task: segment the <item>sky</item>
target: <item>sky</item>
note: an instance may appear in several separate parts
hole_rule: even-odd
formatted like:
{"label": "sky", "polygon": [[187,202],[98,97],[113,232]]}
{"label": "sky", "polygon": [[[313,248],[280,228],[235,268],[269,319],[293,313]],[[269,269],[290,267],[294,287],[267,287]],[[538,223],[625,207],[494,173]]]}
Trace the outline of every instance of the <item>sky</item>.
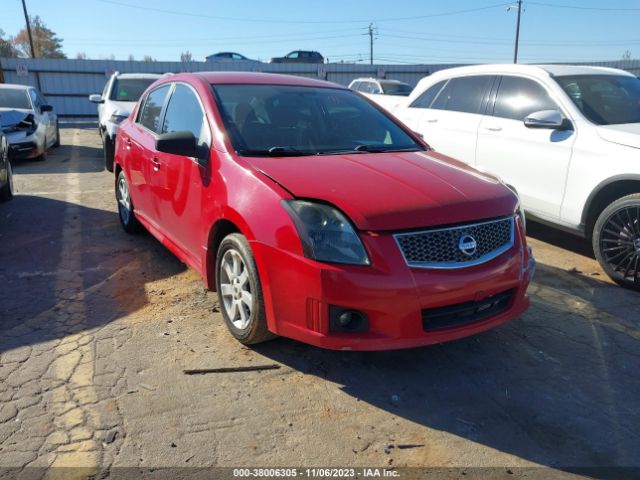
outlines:
{"label": "sky", "polygon": [[[160,61],[179,61],[181,52],[190,51],[195,61],[219,51],[233,51],[261,61],[299,49],[317,50],[332,61],[369,63],[369,24],[374,28],[374,63],[495,63],[512,61],[517,10],[516,3],[497,0],[459,0],[452,2],[421,0],[326,0],[311,2],[300,0],[152,0],[26,0],[30,16],[38,15],[63,41],[63,51],[72,59],[81,51],[91,58],[140,59],[147,54]],[[521,63],[566,62],[618,60],[629,50],[633,58],[640,58],[640,0],[523,0],[519,54]],[[8,35],[14,35],[25,25],[21,0],[2,0],[0,27]]]}

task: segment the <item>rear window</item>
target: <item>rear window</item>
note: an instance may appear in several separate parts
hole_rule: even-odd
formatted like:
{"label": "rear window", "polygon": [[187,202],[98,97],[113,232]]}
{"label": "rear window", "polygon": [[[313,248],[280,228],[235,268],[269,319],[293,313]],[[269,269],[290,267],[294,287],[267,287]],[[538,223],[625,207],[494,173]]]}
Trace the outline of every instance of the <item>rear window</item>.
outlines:
{"label": "rear window", "polygon": [[213,85],[216,100],[235,149],[239,154],[249,156],[314,155],[356,152],[369,152],[374,153],[403,150],[424,150],[402,128],[381,111],[351,90],[285,85],[257,85],[242,84],[238,85]]}
{"label": "rear window", "polygon": [[32,109],[31,104],[26,90],[20,89],[7,88],[3,89],[0,89],[0,108],[27,109]]}
{"label": "rear window", "polygon": [[156,79],[140,79],[116,78],[113,85],[110,98],[111,100],[120,101],[126,101],[137,102],[143,93]]}
{"label": "rear window", "polygon": [[392,82],[385,82],[381,81],[380,84],[383,90],[384,94],[389,95],[408,96],[412,91],[412,87],[408,84]]}

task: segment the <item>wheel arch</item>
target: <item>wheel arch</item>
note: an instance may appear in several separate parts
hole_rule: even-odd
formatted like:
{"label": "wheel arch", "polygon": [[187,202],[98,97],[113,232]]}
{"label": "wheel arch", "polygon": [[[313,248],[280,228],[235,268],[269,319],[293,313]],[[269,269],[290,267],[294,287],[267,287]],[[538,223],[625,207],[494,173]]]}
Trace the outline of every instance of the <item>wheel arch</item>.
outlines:
{"label": "wheel arch", "polygon": [[598,217],[606,207],[615,201],[630,194],[636,193],[640,193],[640,175],[636,174],[625,174],[612,177],[600,183],[592,192],[588,198],[583,211],[582,218],[582,225],[584,225],[584,233],[587,238],[591,238],[594,226]]}

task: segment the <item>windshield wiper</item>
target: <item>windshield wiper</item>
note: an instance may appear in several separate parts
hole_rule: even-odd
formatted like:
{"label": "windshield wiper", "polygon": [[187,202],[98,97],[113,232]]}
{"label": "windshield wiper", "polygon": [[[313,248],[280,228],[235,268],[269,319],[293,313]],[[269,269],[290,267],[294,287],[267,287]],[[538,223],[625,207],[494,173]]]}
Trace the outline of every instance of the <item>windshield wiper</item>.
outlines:
{"label": "windshield wiper", "polygon": [[418,146],[410,147],[403,147],[395,148],[391,147],[389,148],[385,148],[374,146],[362,144],[355,147],[353,151],[372,153],[400,152],[405,152],[418,151],[422,149]]}
{"label": "windshield wiper", "polygon": [[276,157],[301,156],[305,156],[318,155],[314,152],[308,152],[297,149],[293,147],[278,146],[274,146],[270,148],[263,150],[250,150],[252,149],[242,150],[238,151],[238,154],[245,156],[271,156]]}

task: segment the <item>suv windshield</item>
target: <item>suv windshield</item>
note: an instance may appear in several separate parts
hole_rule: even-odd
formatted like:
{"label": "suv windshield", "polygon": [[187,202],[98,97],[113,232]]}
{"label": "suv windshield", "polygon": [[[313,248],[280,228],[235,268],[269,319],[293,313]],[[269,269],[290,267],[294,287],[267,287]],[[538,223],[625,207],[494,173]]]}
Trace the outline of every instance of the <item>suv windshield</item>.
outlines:
{"label": "suv windshield", "polygon": [[31,104],[26,90],[9,88],[0,89],[0,108],[27,109],[32,109]]}
{"label": "suv windshield", "polygon": [[213,86],[214,94],[235,150],[241,155],[254,156],[295,156],[360,152],[415,151],[424,149],[386,115],[350,90],[301,86],[232,84]]}
{"label": "suv windshield", "polygon": [[595,124],[602,125],[640,123],[640,79],[635,77],[618,75],[605,75],[587,75],[561,76],[555,77],[556,82],[561,86],[574,103],[587,118]]}
{"label": "suv windshield", "polygon": [[384,93],[384,94],[391,95],[406,96],[410,95],[411,91],[412,91],[412,87],[407,84],[402,83],[390,82],[385,82],[381,81],[380,84]]}
{"label": "suv windshield", "polygon": [[155,78],[148,79],[140,78],[116,78],[114,82],[110,97],[110,100],[136,102],[149,85],[155,82]]}

